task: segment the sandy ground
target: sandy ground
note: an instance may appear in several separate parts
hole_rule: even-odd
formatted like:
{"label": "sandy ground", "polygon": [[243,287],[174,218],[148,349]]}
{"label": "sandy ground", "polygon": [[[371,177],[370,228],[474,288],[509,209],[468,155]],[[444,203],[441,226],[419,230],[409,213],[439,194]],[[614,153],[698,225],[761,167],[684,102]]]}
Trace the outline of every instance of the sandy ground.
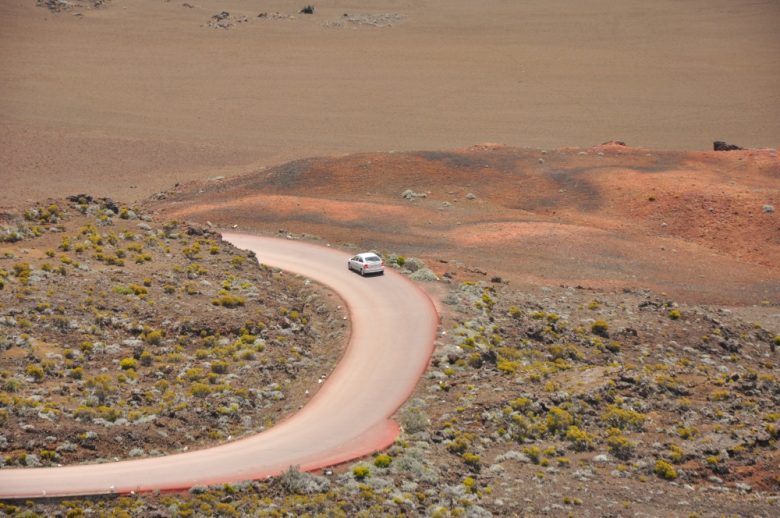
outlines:
{"label": "sandy ground", "polygon": [[[448,149],[491,141],[522,147],[589,146],[615,137],[641,147],[707,150],[719,138],[752,147],[776,147],[780,137],[780,36],[780,5],[773,1],[575,1],[533,2],[450,0],[317,1],[315,15],[298,15],[304,2],[193,1],[191,9],[178,2],[111,0],[101,9],[78,8],[55,14],[29,0],[8,0],[0,9],[0,206],[82,191],[136,201],[178,182],[239,173],[301,157],[363,151]],[[247,19],[228,30],[208,28],[210,17],[222,11]],[[391,14],[392,27],[345,22],[344,13],[359,20],[365,15]]]}

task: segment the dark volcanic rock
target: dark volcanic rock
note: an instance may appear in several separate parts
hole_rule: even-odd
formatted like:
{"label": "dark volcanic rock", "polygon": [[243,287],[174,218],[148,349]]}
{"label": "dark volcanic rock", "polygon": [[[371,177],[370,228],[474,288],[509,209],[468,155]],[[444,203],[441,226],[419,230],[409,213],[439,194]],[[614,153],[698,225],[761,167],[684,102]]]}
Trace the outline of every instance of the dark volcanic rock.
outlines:
{"label": "dark volcanic rock", "polygon": [[713,147],[714,151],[728,151],[743,150],[743,148],[739,146],[733,144],[729,144],[723,141],[713,141]]}

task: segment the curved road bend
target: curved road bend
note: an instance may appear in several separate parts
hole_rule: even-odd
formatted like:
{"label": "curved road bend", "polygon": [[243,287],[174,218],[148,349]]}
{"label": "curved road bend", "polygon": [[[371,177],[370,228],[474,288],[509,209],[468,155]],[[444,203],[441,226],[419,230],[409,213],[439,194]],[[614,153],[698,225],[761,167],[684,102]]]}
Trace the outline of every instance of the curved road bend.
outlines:
{"label": "curved road bend", "polygon": [[343,357],[331,375],[307,405],[297,413],[262,433],[211,448],[159,457],[109,463],[48,468],[0,469],[0,499],[138,492],[154,490],[182,490],[194,486],[263,478],[279,474],[292,465],[299,465],[302,470],[311,470],[351,460],[389,446],[398,434],[398,425],[389,418],[411,394],[431,355],[439,318],[429,297],[400,274],[389,269],[384,276],[364,278],[346,269],[346,253],[302,242],[230,233],[222,237],[238,247],[254,251],[261,263],[297,273],[324,284],[336,291],[348,305],[352,327],[351,337]]}

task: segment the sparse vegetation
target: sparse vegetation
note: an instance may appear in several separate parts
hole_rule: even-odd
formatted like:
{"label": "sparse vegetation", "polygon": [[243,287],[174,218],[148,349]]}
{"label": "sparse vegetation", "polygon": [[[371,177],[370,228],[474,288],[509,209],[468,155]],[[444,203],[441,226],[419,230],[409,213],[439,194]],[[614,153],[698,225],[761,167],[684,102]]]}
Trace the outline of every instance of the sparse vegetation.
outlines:
{"label": "sparse vegetation", "polygon": [[[210,231],[170,222],[162,228],[137,209],[113,212],[105,201],[83,196],[80,201],[57,203],[57,207],[27,211],[38,229],[20,233],[15,241],[3,243],[5,255],[0,258],[0,388],[0,448],[13,466],[65,464],[136,455],[134,447],[157,454],[210,444],[263,429],[277,418],[293,411],[285,399],[299,386],[309,387],[315,380],[312,352],[317,350],[316,371],[336,361],[341,331],[322,322],[312,309],[327,313],[330,304],[297,279],[275,279],[272,272],[247,261],[230,261],[243,256]],[[283,300],[293,309],[286,315],[277,314],[274,306],[238,304],[260,289],[271,300]],[[229,310],[215,317],[212,300],[228,295]],[[221,292],[223,280],[231,279],[228,293]],[[144,260],[121,262],[123,258],[137,256]]]}
{"label": "sparse vegetation", "polygon": [[[397,413],[402,433],[391,447],[322,477],[292,467],[278,478],[195,489],[189,493],[48,503],[18,503],[18,509],[44,515],[121,514],[188,516],[275,514],[286,515],[480,515],[484,509],[496,515],[542,514],[545,505],[557,504],[549,512],[596,514],[591,488],[598,487],[598,511],[640,508],[620,501],[633,491],[665,495],[643,503],[643,512],[660,514],[666,501],[687,500],[691,509],[701,510],[704,501],[728,502],[706,488],[716,487],[735,502],[725,509],[773,509],[767,500],[777,488],[774,455],[780,418],[773,413],[777,368],[769,352],[776,335],[709,308],[687,307],[676,323],[670,313],[676,305],[652,294],[554,288],[542,295],[522,292],[502,282],[453,282],[453,315],[444,321],[431,364],[414,398]],[[270,426],[294,410],[321,374],[320,356],[312,356],[312,344],[332,331],[308,334],[321,301],[305,304],[292,292],[273,291],[276,283],[297,282],[245,261],[230,262],[237,254],[211,234],[189,234],[184,223],[172,223],[162,230],[153,222],[112,216],[108,226],[89,213],[70,223],[71,205],[59,204],[64,232],[24,236],[13,245],[28,246],[37,238],[43,250],[57,250],[63,236],[68,236],[72,264],[59,263],[60,250],[52,257],[19,254],[0,263],[0,318],[7,352],[0,366],[0,419],[9,447],[2,452],[5,466],[66,464],[103,458],[155,455],[239,437]],[[212,302],[226,296],[244,298],[244,305],[227,306]],[[736,484],[751,484],[751,501],[743,500]],[[63,288],[85,280],[83,288],[63,298]],[[108,263],[125,252],[130,259],[122,267]],[[28,365],[38,368],[39,380],[25,371]],[[148,254],[149,261],[133,262],[135,254]],[[22,434],[20,422],[36,427]],[[70,277],[55,273],[61,264]],[[93,227],[80,236],[78,226]]]}
{"label": "sparse vegetation", "polygon": [[678,474],[674,467],[670,464],[660,459],[656,461],[654,470],[655,474],[664,479],[669,480],[673,480],[677,478]]}

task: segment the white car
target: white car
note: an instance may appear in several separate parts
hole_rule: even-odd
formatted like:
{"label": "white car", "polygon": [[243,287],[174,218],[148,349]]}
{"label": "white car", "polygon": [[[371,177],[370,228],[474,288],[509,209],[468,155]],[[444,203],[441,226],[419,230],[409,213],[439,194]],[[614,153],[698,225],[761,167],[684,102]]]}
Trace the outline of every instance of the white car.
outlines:
{"label": "white car", "polygon": [[380,275],[384,274],[384,261],[375,253],[368,252],[366,253],[360,253],[349,259],[347,265],[348,269],[353,270],[363,275],[376,273]]}

